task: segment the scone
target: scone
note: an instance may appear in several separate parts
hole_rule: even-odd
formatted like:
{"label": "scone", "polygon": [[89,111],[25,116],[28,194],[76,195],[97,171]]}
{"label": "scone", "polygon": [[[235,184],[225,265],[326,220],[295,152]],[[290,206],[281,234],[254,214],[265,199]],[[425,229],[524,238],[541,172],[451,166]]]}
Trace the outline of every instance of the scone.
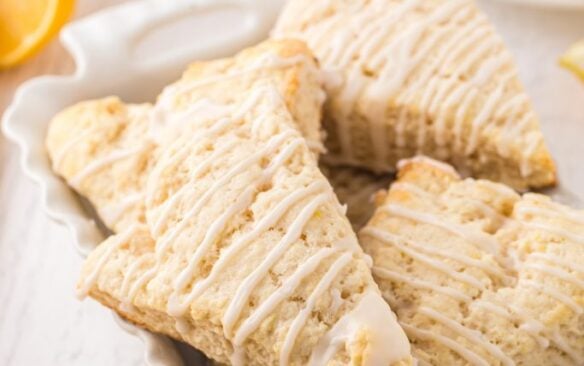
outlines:
{"label": "scone", "polygon": [[189,123],[171,144],[165,147],[148,177],[146,188],[146,226],[131,228],[106,240],[88,258],[82,270],[79,289],[121,314],[125,318],[144,327],[189,343],[216,361],[236,365],[248,364],[259,365],[411,365],[408,341],[390,308],[383,300],[369,270],[367,257],[363,253],[338,201],[303,137],[298,131],[283,101],[273,87],[262,85],[250,89],[244,98],[227,105],[211,103],[192,114]]}
{"label": "scone", "polygon": [[288,2],[273,32],[273,37],[295,37],[307,42],[319,60],[326,76],[325,128],[327,132],[328,161],[368,168],[377,172],[391,171],[400,159],[422,154],[451,162],[460,170],[473,176],[500,181],[519,189],[547,186],[555,183],[555,168],[539,128],[538,120],[519,80],[512,57],[486,17],[471,0],[350,0],[346,1],[296,0]]}
{"label": "scone", "polygon": [[373,272],[385,298],[389,302],[412,343],[412,352],[422,365],[584,365],[584,212],[574,210],[551,201],[548,197],[537,194],[519,195],[506,186],[484,180],[461,179],[450,166],[432,160],[419,158],[402,163],[398,178],[368,224],[360,233],[360,242],[374,262]]}
{"label": "scone", "polygon": [[[144,222],[144,182],[157,156],[157,148],[164,138],[172,140],[174,136],[166,136],[169,124],[182,124],[192,111],[183,109],[185,100],[196,101],[188,105],[192,109],[204,107],[209,99],[227,102],[246,91],[254,83],[267,79],[273,80],[282,95],[299,128],[310,144],[315,153],[321,152],[321,107],[324,97],[315,60],[303,42],[291,40],[265,42],[241,52],[233,58],[194,63],[186,71],[180,80],[165,89],[155,105],[127,105],[115,97],[79,103],[61,112],[51,121],[47,137],[47,148],[55,171],[82,195],[89,199],[106,225],[116,233],[136,223]],[[172,128],[174,132],[180,134],[180,129]]]}
{"label": "scone", "polygon": [[382,194],[387,188],[394,177],[392,174],[376,175],[366,170],[345,166],[331,165],[321,162],[320,167],[321,171],[329,181],[340,202],[347,207],[346,215],[355,231],[360,230],[369,220],[372,216],[375,209],[374,201],[377,196]]}

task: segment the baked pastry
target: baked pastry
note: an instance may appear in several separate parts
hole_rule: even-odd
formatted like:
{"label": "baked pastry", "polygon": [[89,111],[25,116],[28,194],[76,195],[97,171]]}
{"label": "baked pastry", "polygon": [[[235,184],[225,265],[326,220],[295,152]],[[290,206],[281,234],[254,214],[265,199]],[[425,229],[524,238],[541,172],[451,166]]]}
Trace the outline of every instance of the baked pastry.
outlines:
{"label": "baked pastry", "polygon": [[330,153],[326,161],[365,167],[377,172],[391,172],[398,160],[422,154],[450,162],[460,170],[473,176],[500,181],[519,189],[547,186],[555,183],[555,168],[541,133],[536,115],[518,78],[512,57],[486,17],[471,0],[434,0],[416,1],[394,0],[353,0],[338,2],[322,0],[297,0],[288,2],[273,32],[274,37],[293,37],[306,41],[321,63],[326,79],[325,127],[328,133],[327,146]]}
{"label": "baked pastry", "polygon": [[374,200],[377,194],[382,194],[387,188],[394,177],[392,174],[376,175],[367,170],[345,166],[331,165],[321,162],[320,167],[321,171],[329,181],[340,202],[346,206],[346,215],[352,225],[353,229],[357,232],[367,223],[372,216],[375,209]]}
{"label": "baked pastry", "polygon": [[372,256],[374,263],[373,272],[385,298],[389,302],[410,339],[413,353],[423,365],[584,365],[584,213],[553,202],[548,197],[537,194],[519,195],[506,186],[484,180],[461,179],[450,166],[432,160],[418,158],[401,164],[398,180],[391,187],[386,197],[378,202],[378,208],[372,219],[360,233],[360,241],[365,251]]}
{"label": "baked pastry", "polygon": [[79,103],[61,112],[51,121],[47,137],[47,147],[55,172],[64,177],[68,184],[93,204],[106,226],[117,233],[137,222],[144,222],[143,191],[145,180],[157,156],[157,147],[164,143],[161,139],[173,140],[174,136],[166,136],[171,131],[180,134],[180,128],[167,128],[169,124],[182,124],[190,112],[185,109],[185,100],[197,101],[187,106],[193,109],[199,108],[210,100],[229,102],[247,90],[255,83],[270,79],[277,86],[298,126],[315,153],[322,151],[320,122],[322,101],[324,97],[316,64],[312,55],[302,42],[291,40],[265,42],[241,52],[232,58],[193,63],[185,72],[180,80],[165,89],[154,106],[149,104],[127,105],[115,97]]}
{"label": "baked pastry", "polygon": [[408,341],[373,280],[367,262],[341,206],[327,181],[319,170],[314,156],[294,124],[285,105],[273,87],[262,85],[252,88],[238,100],[228,104],[209,104],[191,115],[191,120],[173,142],[165,147],[148,177],[146,188],[146,227],[133,227],[106,240],[88,258],[82,270],[79,289],[116,311],[125,318],[144,327],[189,343],[216,361],[229,364],[280,365],[328,364],[397,365],[411,363]]}

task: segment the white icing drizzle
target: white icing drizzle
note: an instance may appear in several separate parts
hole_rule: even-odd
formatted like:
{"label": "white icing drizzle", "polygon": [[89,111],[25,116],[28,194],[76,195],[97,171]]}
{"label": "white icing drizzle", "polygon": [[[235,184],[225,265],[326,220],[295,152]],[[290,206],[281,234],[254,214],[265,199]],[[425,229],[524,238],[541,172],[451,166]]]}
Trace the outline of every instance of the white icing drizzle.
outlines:
{"label": "white icing drizzle", "polygon": [[405,274],[379,267],[373,267],[373,273],[380,278],[391,280],[393,281],[406,283],[413,287],[437,292],[468,304],[472,301],[472,298],[462,292],[451,287],[437,285],[429,281],[425,281],[415,277],[409,276]]}
{"label": "white icing drizzle", "polygon": [[143,151],[148,147],[148,143],[134,148],[115,150],[107,155],[94,160],[88,164],[82,169],[69,179],[69,183],[71,186],[76,188],[89,176],[109,165],[121,160],[131,157]]}
{"label": "white icing drizzle", "polygon": [[237,320],[240,316],[241,312],[246,304],[251,293],[261,280],[268,272],[271,267],[282,257],[289,247],[299,239],[305,226],[314,215],[319,206],[326,202],[329,198],[328,193],[322,193],[311,200],[300,212],[296,218],[288,228],[282,239],[274,246],[255,270],[244,279],[238,287],[226,310],[222,319],[224,334],[229,337]]}
{"label": "white icing drizzle", "polygon": [[[453,36],[451,27],[441,27],[433,31],[426,39],[426,49],[419,52],[415,62],[418,63],[422,60],[426,61],[433,58],[427,68],[421,70],[418,78],[401,90],[402,94],[398,98],[399,101],[406,99],[411,103],[411,98],[429,85],[433,81],[432,77],[434,72],[437,72],[440,65],[440,60],[444,60],[447,55],[445,51],[450,50],[453,45],[452,40],[460,36],[456,35]],[[418,151],[422,149],[426,139],[427,126],[424,118],[418,118],[418,134],[416,139]],[[399,139],[400,146],[405,146],[406,138],[404,133],[407,122],[405,116],[407,109],[403,108],[398,122],[397,135]],[[451,23],[458,23],[468,17],[471,8],[467,7],[458,10],[455,15],[450,18]],[[442,145],[442,130],[444,122],[443,114],[438,114],[436,124],[439,127],[436,132],[436,139],[439,145]],[[436,46],[443,37],[451,37],[445,39],[446,43],[442,43],[439,50],[436,50]],[[451,98],[445,98],[443,108],[451,104]],[[437,53],[438,56],[430,58],[430,52]],[[460,32],[464,32],[461,28]],[[419,117],[423,117],[422,113]]]}
{"label": "white icing drizzle", "polygon": [[295,291],[304,279],[317,270],[322,261],[337,251],[332,248],[322,248],[307,260],[298,266],[295,272],[285,280],[283,284],[258,306],[258,308],[242,322],[235,335],[233,342],[237,345],[241,345],[245,340],[278,305]]}
{"label": "white icing drizzle", "polygon": [[[166,200],[161,209],[158,217],[152,225],[152,236],[159,236],[172,210],[189,188],[191,184],[185,184],[170,197]],[[190,175],[190,180],[191,182],[200,177],[203,172],[209,169],[212,163],[219,157],[229,151],[238,143],[235,140],[226,142],[226,143],[213,151],[207,158],[202,161]],[[182,158],[182,152],[174,156],[174,160]],[[184,144],[188,146],[190,144]]]}
{"label": "white icing drizzle", "polygon": [[189,257],[187,266],[180,272],[174,283],[175,294],[183,289],[188,285],[205,254],[209,251],[212,245],[217,239],[223,231],[228,222],[238,213],[248,208],[252,202],[256,191],[256,187],[252,186],[246,188],[238,197],[236,201],[231,205],[210,225],[205,233],[203,240],[199,244],[193,254]]}
{"label": "white icing drizzle", "polygon": [[[324,183],[319,181],[295,191],[282,200],[278,205],[258,222],[250,232],[240,237],[224,251],[223,251],[211,270],[210,274],[206,278],[199,282],[195,283],[190,293],[188,294],[184,303],[187,304],[191,302],[211,285],[217,278],[228,264],[243,248],[251,243],[258,235],[267,230],[277,222],[290,208],[301,200],[326,188]],[[169,303],[169,311],[180,313],[186,311],[176,304]]]}
{"label": "white icing drizzle", "polygon": [[[514,314],[524,321],[520,328],[533,336],[541,347],[547,347],[550,341],[574,360],[578,361],[578,355],[561,336],[556,332],[546,338],[541,336],[540,333],[545,330],[544,326],[535,319],[528,318],[516,309]],[[395,281],[408,283],[410,286],[435,291],[465,302],[470,303],[474,305],[468,297],[462,293],[454,289],[441,287],[429,282],[425,282],[418,279],[384,269],[380,268],[374,268],[374,273],[378,276]],[[560,293],[552,288],[530,281],[526,281],[522,280],[521,283],[535,288],[564,303],[578,314],[582,313],[582,307],[576,303],[568,296]],[[400,238],[394,237],[383,231],[370,227],[361,231],[361,234],[372,235],[378,239],[391,244],[399,242]],[[493,312],[508,318],[513,318],[504,309],[487,300],[481,299],[482,305],[489,309]],[[535,259],[547,260],[553,263],[561,266],[569,263],[556,257],[545,254],[536,253],[533,257]],[[412,245],[412,241],[403,241],[403,243],[412,246],[421,251],[428,248],[428,245]],[[562,270],[560,274],[565,281],[571,278],[569,274]],[[557,274],[553,268],[545,267],[549,274]],[[572,268],[569,265],[565,267]]]}
{"label": "white icing drizzle", "polygon": [[499,251],[499,244],[496,239],[489,237],[487,234],[473,230],[462,225],[443,220],[431,214],[418,212],[396,204],[387,204],[389,205],[382,206],[381,209],[391,215],[430,225],[441,228],[465,239],[478,246],[490,254],[497,255]]}
{"label": "white icing drizzle", "polygon": [[[517,212],[530,213],[537,215],[556,217],[572,221],[574,223],[584,225],[584,211],[577,211],[561,205],[537,195],[533,194],[528,194],[524,196],[534,202],[530,204],[525,203],[516,209]],[[538,204],[536,206],[532,204]]]}
{"label": "white icing drizzle", "polygon": [[[461,5],[467,5],[460,1],[450,1],[442,6],[436,7],[432,13],[417,22],[410,24],[408,28],[401,30],[397,36],[381,48],[377,55],[367,55],[367,52],[363,52],[364,56],[369,56],[370,61],[366,62],[373,68],[381,68],[376,77],[366,91],[375,100],[381,101],[380,108],[386,108],[386,101],[394,98],[401,89],[412,72],[434,47],[436,43],[432,36],[428,37],[430,39],[428,47],[424,48],[415,55],[412,53],[428,28],[449,18],[454,17],[457,12],[461,10]],[[372,121],[383,121],[384,115],[373,109],[372,113],[368,113]],[[373,145],[378,153],[378,146]],[[376,132],[372,128],[372,134]],[[391,58],[386,57],[393,54]]]}
{"label": "white icing drizzle", "polygon": [[522,204],[522,205],[515,207],[514,212],[520,216],[520,217],[525,219],[527,215],[550,217],[551,218],[561,218],[572,222],[579,225],[584,225],[584,218],[577,214],[560,210],[553,209],[551,205],[545,207],[538,206],[534,206]]}
{"label": "white icing drizzle", "polygon": [[400,190],[411,193],[418,198],[425,201],[437,201],[438,198],[433,196],[432,194],[413,184],[408,182],[398,181],[391,183],[390,190]]}
{"label": "white icing drizzle", "polygon": [[109,246],[100,257],[93,269],[85,278],[82,284],[79,285],[77,291],[77,296],[81,299],[85,298],[93,285],[94,285],[98,278],[99,274],[113,253],[122,245],[126,243],[131,238],[132,238],[138,229],[138,225],[133,225],[124,232],[110,238],[107,244]]}
{"label": "white icing drizzle", "polygon": [[[510,282],[511,278],[498,268],[489,263],[486,263],[480,260],[474,259],[469,256],[449,251],[436,248],[430,243],[423,243],[398,236],[396,234],[381,230],[374,227],[366,227],[359,232],[363,235],[368,235],[372,236],[386,244],[391,245],[398,243],[398,247],[409,246],[419,251],[436,255],[440,257],[449,259],[473,267],[479,268],[485,272],[501,278],[506,282]],[[484,289],[484,285],[481,283],[473,286]],[[447,273],[454,271],[448,267],[444,270]]]}
{"label": "white icing drizzle", "polygon": [[414,366],[432,366],[432,364],[422,358],[421,354],[415,350],[412,350],[412,355],[414,358]]}
{"label": "white icing drizzle", "polygon": [[465,273],[456,271],[441,261],[420,253],[408,248],[405,242],[387,232],[382,231],[374,228],[365,228],[361,232],[372,236],[385,243],[393,246],[405,254],[418,261],[423,263],[436,270],[444,273],[456,280],[465,283],[482,291],[485,289],[485,285],[478,279]]}
{"label": "white icing drizzle", "polygon": [[[327,73],[342,73],[345,78],[343,85],[333,87],[325,84],[333,99],[336,128],[344,161],[354,162],[350,127],[354,105],[361,95],[367,95],[361,100],[370,102],[364,109],[369,121],[369,136],[375,157],[375,165],[382,169],[389,169],[385,160],[388,150],[386,113],[388,102],[394,101],[398,107],[416,102],[420,105],[416,140],[418,151],[422,150],[425,143],[428,117],[434,119],[434,139],[439,146],[445,145],[446,131],[454,132],[454,141],[448,141],[449,151],[470,154],[476,150],[481,132],[484,128],[498,128],[488,122],[504,119],[509,124],[500,128],[508,144],[535,118],[528,110],[528,101],[523,94],[507,101],[507,89],[516,76],[509,53],[503,49],[501,40],[495,33],[484,15],[475,9],[471,1],[464,0],[443,2],[432,6],[420,1],[408,0],[393,4],[388,10],[388,2],[374,0],[366,3],[343,4],[338,11],[334,5],[324,1],[300,11],[293,11],[281,18],[274,32],[275,36],[290,36],[306,40],[317,55]],[[397,146],[406,146],[406,124],[414,122],[407,115],[407,108],[399,108],[395,128]],[[473,118],[466,148],[462,148],[463,120]],[[526,175],[531,172],[528,151],[522,150],[521,174]],[[522,120],[521,127],[512,128],[511,122]],[[455,116],[454,126],[449,126],[445,121]],[[474,119],[469,112],[475,108]],[[306,20],[297,20],[298,15]],[[530,146],[535,146],[536,138]]]}
{"label": "white icing drizzle", "polygon": [[335,288],[331,289],[330,294],[332,300],[330,309],[333,314],[335,314],[340,308],[343,304],[344,301],[339,290]]}
{"label": "white icing drizzle", "polygon": [[494,302],[483,299],[477,299],[470,305],[473,307],[479,307],[506,319],[513,323],[519,320],[524,321],[519,327],[519,329],[523,330],[535,339],[540,347],[547,348],[550,343],[548,339],[540,335],[546,328],[538,321],[536,319],[528,318],[524,315],[519,316],[514,313],[510,313],[507,308],[499,305]]}
{"label": "white icing drizzle", "polygon": [[472,365],[483,366],[490,366],[489,362],[483,358],[452,339],[433,332],[428,331],[416,328],[415,326],[402,322],[400,324],[408,336],[422,340],[434,341],[441,344],[450,349],[458,354]]}
{"label": "white icing drizzle", "polygon": [[137,278],[130,287],[128,292],[126,298],[125,302],[132,303],[140,290],[144,286],[156,275],[158,268],[157,264],[148,270],[142,273],[142,275]]}
{"label": "white icing drizzle", "polygon": [[565,353],[570,358],[573,360],[574,364],[579,365],[584,364],[584,357],[576,350],[571,347],[564,339],[560,337],[559,333],[553,333],[553,339],[554,343],[558,349]]}
{"label": "white icing drizzle", "polygon": [[[410,346],[405,335],[398,325],[395,315],[387,310],[387,305],[377,293],[369,291],[363,295],[355,308],[344,316],[321,338],[311,354],[308,366],[326,366],[343,344],[351,344],[359,331],[365,327],[369,331],[367,340],[373,349],[379,350],[365,355],[361,363],[364,366],[391,365],[408,357],[410,353]],[[394,327],[389,329],[386,324],[390,324]],[[384,316],[383,320],[379,319],[380,314]]]}
{"label": "white icing drizzle", "polygon": [[[181,218],[181,220],[172,231],[163,237],[163,240],[157,241],[157,253],[163,253],[169,245],[171,245],[178,236],[184,229],[189,222],[190,218],[199,212],[214,194],[232,179],[243,172],[255,163],[259,161],[265,156],[273,152],[283,143],[288,139],[294,136],[293,131],[287,131],[271,138],[264,147],[240,162],[222,176],[213,182],[212,186],[203,194],[199,197],[197,201],[192,205],[190,210]],[[168,217],[163,217],[162,220],[164,220]]]}
{"label": "white icing drizzle", "polygon": [[130,193],[124,197],[117,201],[107,206],[104,206],[98,209],[99,216],[108,227],[110,227],[119,220],[122,216],[141,202],[143,201],[144,197],[143,193],[135,192],[137,193]]}
{"label": "white icing drizzle", "polygon": [[336,260],[318,283],[313,291],[306,301],[304,307],[292,321],[281,348],[279,362],[280,366],[285,366],[289,364],[289,359],[295,342],[306,321],[313,310],[317,302],[346,265],[351,261],[352,253],[345,253]]}
{"label": "white icing drizzle", "polygon": [[535,252],[528,255],[527,259],[536,259],[549,262],[558,266],[571,269],[572,270],[584,274],[584,265],[581,265],[575,261],[570,261],[558,256],[551,253],[545,253]]}
{"label": "white icing drizzle", "polygon": [[391,190],[396,189],[406,191],[423,200],[430,201],[434,201],[446,205],[447,205],[449,201],[460,199],[465,201],[463,203],[472,205],[481,211],[482,214],[487,217],[496,222],[504,222],[510,220],[510,219],[500,213],[494,208],[480,200],[469,196],[458,197],[442,196],[443,195],[435,196],[413,184],[408,182],[402,182],[398,181],[391,184]]}
{"label": "white icing drizzle", "polygon": [[58,172],[62,167],[65,159],[68,154],[75,146],[81,142],[87,137],[99,131],[99,128],[91,128],[79,134],[65,143],[60,149],[59,151],[52,156],[52,166],[53,170]]}
{"label": "white icing drizzle", "polygon": [[[580,316],[584,312],[583,308],[574,301],[571,297],[564,294],[549,286],[545,286],[535,281],[522,279],[519,283],[519,286],[529,287],[546,295],[567,306]],[[556,347],[564,352],[578,364],[580,364],[584,361],[570,346],[558,332],[553,331],[550,340]],[[512,309],[514,313],[519,315],[525,312],[519,309],[510,304],[505,304],[508,308]]]}
{"label": "white icing drizzle", "polygon": [[[188,298],[191,299],[181,305],[176,298],[179,292],[187,286],[204,253],[215,239],[228,220],[237,212],[249,206],[251,202],[252,196],[258,185],[272,176],[276,170],[292,153],[299,145],[300,140],[292,140],[271,162],[269,166],[265,169],[262,179],[247,189],[249,191],[240,197],[241,200],[242,196],[245,200],[233,206],[228,210],[218,219],[213,223],[207,232],[203,241],[199,246],[194,254],[189,260],[188,266],[180,273],[175,284],[175,292],[171,297],[169,304],[169,311],[179,313],[186,311],[187,304],[192,301],[191,297],[194,290]],[[331,196],[322,194],[320,199],[321,203]]]}
{"label": "white icing drizzle", "polygon": [[310,70],[317,73],[317,69],[313,65],[311,58],[304,54],[299,54],[287,57],[282,57],[275,53],[265,53],[256,59],[248,63],[245,68],[229,71],[229,72],[202,79],[195,79],[189,82],[183,81],[177,84],[166,87],[160,97],[159,102],[163,105],[168,104],[169,100],[176,95],[183,95],[193,91],[195,89],[234,79],[254,73],[262,72],[271,69],[282,69],[297,65],[304,64],[307,66],[311,66]]}
{"label": "white icing drizzle", "polygon": [[412,158],[404,159],[400,160],[397,164],[397,169],[401,170],[405,168],[411,164],[421,164],[428,165],[432,167],[442,171],[458,179],[460,176],[456,170],[450,165],[446,163],[428,157],[421,155],[419,155]]}
{"label": "white icing drizzle", "polygon": [[[185,111],[174,116],[171,112],[173,108],[173,104],[177,95],[185,95],[199,88],[239,78],[246,77],[269,70],[279,69],[283,69],[302,64],[309,73],[319,75],[320,73],[313,60],[307,54],[298,54],[291,56],[283,57],[275,53],[265,53],[253,60],[249,61],[245,67],[232,70],[220,75],[216,75],[202,79],[198,78],[191,81],[180,80],[180,82],[165,88],[159,97],[152,114],[152,125],[164,127],[169,124],[167,120],[174,120],[173,125],[179,126],[181,121],[188,120],[193,113],[204,107],[204,99],[192,105]],[[307,138],[310,150],[318,152],[326,151],[321,141]],[[214,110],[206,108],[207,112],[207,118],[216,118],[226,114],[225,108],[217,108]],[[249,110],[249,105],[257,104],[253,97],[247,100],[247,104],[245,103],[241,106],[243,111]],[[175,135],[180,130],[174,129],[170,129]],[[240,118],[244,115],[235,113],[236,118]],[[153,136],[156,142],[160,139],[156,136]],[[169,130],[164,128],[165,132]],[[265,93],[265,90],[260,92]]]}
{"label": "white icing drizzle", "polygon": [[504,365],[509,366],[515,365],[514,361],[506,355],[505,355],[501,349],[484,338],[481,332],[467,328],[467,327],[460,323],[441,314],[437,311],[428,307],[422,306],[417,309],[419,313],[424,315],[443,325],[467,339],[472,343],[478,345],[487,351]]}
{"label": "white icing drizzle", "polygon": [[[569,344],[565,340],[558,331],[554,329],[551,332],[551,341],[557,348],[565,353],[574,360],[577,365],[581,364],[584,360]],[[516,306],[510,303],[506,303],[505,306],[507,307],[517,315],[525,313],[524,309],[516,307]],[[538,321],[534,319],[532,321],[534,324]]]}
{"label": "white icing drizzle", "polygon": [[[185,221],[199,210],[221,186],[253,164],[260,161],[265,156],[272,153],[277,149],[282,149],[264,170],[262,178],[239,195],[237,201],[232,205],[216,220],[211,224],[204,237],[193,256],[189,259],[189,263],[179,276],[175,284],[175,288],[169,300],[169,313],[175,313],[177,320],[177,330],[188,329],[181,326],[181,316],[190,302],[178,305],[172,302],[177,299],[178,292],[187,284],[201,257],[220,233],[227,222],[232,216],[250,205],[256,189],[264,181],[268,180],[302,143],[302,139],[295,138],[291,130],[272,137],[267,143],[266,146],[232,168],[200,196],[189,211],[169,234],[172,239],[179,234]],[[273,224],[294,204],[305,196],[329,188],[322,181],[310,186],[297,190],[281,202],[271,213],[270,217],[260,222],[260,230],[256,230],[252,234],[258,234]],[[127,300],[129,304],[141,288],[154,277],[158,270],[162,253],[169,247],[165,244],[172,241],[162,243],[158,242],[155,251],[157,261],[155,266],[142,274],[130,287],[129,282],[124,285],[124,293],[128,293]],[[216,133],[221,131],[235,119],[240,118],[260,100],[252,95],[253,103],[245,103],[245,108],[239,108],[231,119],[223,119],[194,136],[193,140],[211,136]],[[176,195],[163,209],[157,226],[158,232],[178,199]],[[180,161],[190,150],[183,146],[171,158]],[[209,166],[204,162],[196,168],[193,180]],[[226,143],[218,154],[226,153],[233,145]],[[246,242],[251,242],[255,236],[251,234]],[[329,198],[329,196],[321,194],[319,200],[324,201],[323,197]],[[287,144],[281,147],[286,140],[290,140]],[[149,191],[147,195],[151,196],[153,192]],[[199,111],[204,114],[204,110]],[[214,270],[219,266],[214,266]]]}
{"label": "white icing drizzle", "polygon": [[243,366],[246,364],[246,360],[245,349],[241,347],[234,347],[234,351],[233,352],[230,356],[230,361],[231,365],[236,366]]}
{"label": "white icing drizzle", "polygon": [[575,276],[564,270],[557,267],[550,266],[542,263],[525,262],[522,267],[525,270],[532,270],[544,273],[550,276],[555,277],[564,281],[571,283],[580,288],[584,290],[584,281],[580,280]]}
{"label": "white icing drizzle", "polygon": [[144,255],[136,260],[129,266],[124,274],[124,277],[121,288],[122,300],[121,307],[123,311],[129,312],[133,311],[134,307],[130,300],[135,298],[135,296],[130,296],[130,290],[132,285],[131,281],[136,273],[141,270],[145,264],[153,259],[153,255]]}
{"label": "white icing drizzle", "polygon": [[584,244],[584,236],[575,234],[571,232],[560,227],[542,223],[537,222],[523,222],[522,224],[530,228],[547,232],[554,235],[561,237],[580,244]]}
{"label": "white icing drizzle", "polygon": [[[473,121],[468,143],[464,152],[468,155],[472,154],[476,149],[479,142],[479,129],[493,113],[496,106],[501,102],[501,98],[504,97],[504,90],[510,81],[516,76],[514,71],[504,76],[499,82],[495,91],[491,93],[474,120]],[[459,135],[459,139],[461,139],[461,135]]]}
{"label": "white icing drizzle", "polygon": [[175,318],[175,327],[180,334],[184,336],[184,334],[187,334],[192,328],[188,320],[181,318]]}
{"label": "white icing drizzle", "polygon": [[[160,98],[150,114],[149,118],[150,122],[146,137],[160,145],[165,145],[177,139],[188,125],[194,122],[200,124],[202,120],[224,120],[226,116],[230,113],[230,107],[224,105],[218,104],[209,99],[205,98],[196,101],[188,106],[185,110],[173,113],[169,112],[172,110],[165,99]],[[209,132],[209,130],[204,130],[203,133]],[[231,121],[231,119],[226,120]]]}

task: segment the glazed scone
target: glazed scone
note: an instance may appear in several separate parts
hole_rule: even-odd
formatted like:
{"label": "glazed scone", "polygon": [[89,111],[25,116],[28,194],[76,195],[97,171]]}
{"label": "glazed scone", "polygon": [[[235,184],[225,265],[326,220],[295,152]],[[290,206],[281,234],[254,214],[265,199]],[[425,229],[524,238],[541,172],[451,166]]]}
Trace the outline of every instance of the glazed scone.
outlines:
{"label": "glazed scone", "polygon": [[274,37],[294,37],[306,41],[319,59],[326,78],[325,126],[327,134],[328,161],[368,168],[378,172],[392,171],[398,160],[420,154],[451,162],[460,170],[473,176],[503,182],[518,189],[551,185],[555,183],[555,168],[543,138],[536,115],[518,77],[512,57],[484,14],[477,8],[473,0],[353,0],[338,2],[322,0],[296,0],[288,2],[273,32]]}
{"label": "glazed scone", "polygon": [[584,213],[553,202],[546,196],[535,194],[519,195],[505,185],[483,180],[461,179],[449,165],[426,159],[418,158],[401,164],[398,180],[394,183],[372,219],[359,234],[364,251],[372,256],[374,277],[408,335],[412,345],[412,352],[422,365],[584,365]]}
{"label": "glazed scone", "polygon": [[198,62],[192,63],[177,82],[166,87],[159,97],[156,104],[155,117],[158,121],[158,126],[180,121],[181,115],[176,112],[185,108],[198,108],[192,104],[194,100],[208,99],[228,103],[237,98],[239,94],[244,93],[256,83],[268,78],[274,81],[298,127],[312,150],[319,153],[325,151],[322,145],[321,112],[325,96],[322,86],[322,76],[312,53],[302,41],[290,39],[268,40],[238,53],[235,57],[216,60],[209,62]]}
{"label": "glazed scone", "polygon": [[[78,193],[88,198],[107,227],[117,233],[135,223],[144,222],[143,195],[144,182],[157,155],[157,146],[164,143],[161,139],[172,128],[179,135],[181,130],[175,126],[189,120],[189,112],[183,108],[187,99],[189,108],[196,108],[204,105],[209,99],[226,102],[243,93],[255,83],[267,79],[272,80],[283,95],[295,121],[315,152],[321,152],[321,107],[324,97],[315,60],[303,42],[291,40],[278,41],[267,41],[256,46],[242,51],[236,57],[206,62],[197,62],[190,66],[179,81],[165,89],[155,105],[127,105],[115,97],[79,103],[61,112],[51,121],[47,136],[47,147],[54,171],[63,177]],[[166,138],[172,140],[172,134]]]}
{"label": "glazed scone", "polygon": [[322,172],[329,181],[340,202],[347,207],[346,215],[355,231],[360,230],[369,220],[373,214],[375,207],[374,200],[378,195],[382,195],[393,179],[393,175],[389,174],[381,175],[374,174],[369,171],[357,168],[345,166],[331,165],[321,162],[319,166]]}
{"label": "glazed scone", "polygon": [[252,89],[233,105],[208,105],[192,115],[193,121],[173,143],[165,148],[148,178],[146,190],[146,227],[136,227],[108,239],[89,256],[83,268],[78,288],[133,322],[191,344],[216,361],[227,364],[280,365],[411,365],[408,340],[373,280],[368,264],[341,206],[302,136],[297,130],[283,101],[273,87],[263,85]]}
{"label": "glazed scone", "polygon": [[126,105],[118,97],[109,97],[98,100],[81,102],[60,112],[50,123],[46,143],[53,170],[65,179],[68,185],[90,201],[104,224],[114,232],[138,222],[144,222],[143,189],[147,175],[152,166],[156,152],[156,143],[146,138],[149,128],[150,112],[152,108],[151,104]]}

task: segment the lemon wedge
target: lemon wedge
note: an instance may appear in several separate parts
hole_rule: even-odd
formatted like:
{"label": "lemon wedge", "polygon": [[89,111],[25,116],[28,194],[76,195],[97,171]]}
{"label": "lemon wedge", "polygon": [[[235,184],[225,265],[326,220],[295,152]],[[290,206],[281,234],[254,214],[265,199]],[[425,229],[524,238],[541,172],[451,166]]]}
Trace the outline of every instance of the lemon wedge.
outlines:
{"label": "lemon wedge", "polygon": [[565,54],[560,57],[560,65],[576,74],[584,82],[584,40],[581,40],[572,46]]}
{"label": "lemon wedge", "polygon": [[39,51],[59,30],[72,14],[74,6],[74,0],[0,0],[0,69],[5,69],[21,63]]}

